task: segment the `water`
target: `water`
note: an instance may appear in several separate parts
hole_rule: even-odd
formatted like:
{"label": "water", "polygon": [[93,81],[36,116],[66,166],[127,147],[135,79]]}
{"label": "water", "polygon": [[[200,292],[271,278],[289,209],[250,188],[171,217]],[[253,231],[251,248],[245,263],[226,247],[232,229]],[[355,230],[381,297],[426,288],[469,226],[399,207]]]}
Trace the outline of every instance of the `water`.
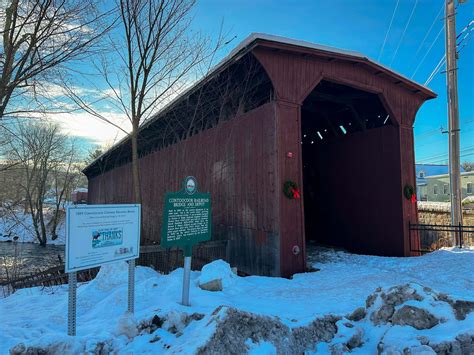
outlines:
{"label": "water", "polygon": [[4,242],[0,242],[0,282],[4,281],[8,278],[17,278],[37,271],[41,271],[59,264],[60,262],[58,254],[63,262],[64,260],[64,245],[47,245],[43,247],[38,244],[32,243]]}

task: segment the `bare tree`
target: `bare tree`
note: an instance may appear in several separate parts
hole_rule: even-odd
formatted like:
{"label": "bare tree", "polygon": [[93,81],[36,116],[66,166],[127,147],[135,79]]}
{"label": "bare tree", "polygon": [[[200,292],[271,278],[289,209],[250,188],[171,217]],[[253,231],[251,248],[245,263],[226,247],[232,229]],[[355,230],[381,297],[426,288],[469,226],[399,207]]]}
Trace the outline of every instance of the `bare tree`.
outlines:
{"label": "bare tree", "polygon": [[[13,135],[8,144],[3,147],[3,155],[11,162],[17,162],[16,166],[22,177],[19,181],[14,182],[24,195],[25,210],[30,214],[34,234],[40,245],[46,245],[48,233],[55,237],[60,214],[65,200],[80,176],[76,164],[77,156],[73,143],[60,133],[57,125],[40,122],[23,122],[8,131],[4,131],[6,135]],[[49,209],[45,206],[48,201]]]}
{"label": "bare tree", "polygon": [[217,49],[221,47],[223,42],[221,34],[213,47],[208,39],[191,30],[192,10],[196,0],[118,0],[117,5],[120,16],[120,25],[115,33],[109,33],[112,55],[105,57],[97,64],[100,74],[109,87],[106,99],[118,110],[126,115],[131,124],[131,132],[127,131],[103,115],[70,88],[69,92],[75,103],[91,114],[113,125],[127,134],[131,138],[132,154],[132,168],[134,199],[136,203],[140,203],[141,199],[138,158],[138,133],[140,125],[154,114],[180,92],[191,83],[190,75],[198,68],[208,68]]}
{"label": "bare tree", "polygon": [[[113,26],[114,10],[99,12],[95,0],[10,0],[1,3],[4,8],[0,9],[0,30],[2,37],[2,44],[0,48],[0,121],[7,116],[53,109],[60,112],[65,108],[46,107],[48,96],[44,87],[49,85],[58,77],[58,73],[65,69],[67,64],[74,60],[78,60],[89,55],[96,40]],[[38,89],[38,85],[43,85],[42,91]]]}

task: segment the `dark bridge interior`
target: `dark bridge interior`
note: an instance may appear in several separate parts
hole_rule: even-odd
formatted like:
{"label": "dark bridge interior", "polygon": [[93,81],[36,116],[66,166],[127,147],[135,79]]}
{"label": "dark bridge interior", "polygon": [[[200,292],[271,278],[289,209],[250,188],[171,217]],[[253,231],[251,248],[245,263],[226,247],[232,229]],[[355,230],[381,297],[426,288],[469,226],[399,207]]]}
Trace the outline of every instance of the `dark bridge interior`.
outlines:
{"label": "dark bridge interior", "polygon": [[[384,201],[393,201],[393,192],[400,189],[389,189],[398,183],[395,172],[397,165],[393,160],[399,159],[398,131],[378,95],[327,81],[322,81],[306,98],[302,107],[301,123],[305,224],[306,239],[315,241],[320,244],[342,247],[355,252],[359,250],[370,250],[374,239],[384,228],[384,224],[390,223],[390,214],[402,213],[392,205],[385,207]],[[381,250],[373,251],[381,254]]]}

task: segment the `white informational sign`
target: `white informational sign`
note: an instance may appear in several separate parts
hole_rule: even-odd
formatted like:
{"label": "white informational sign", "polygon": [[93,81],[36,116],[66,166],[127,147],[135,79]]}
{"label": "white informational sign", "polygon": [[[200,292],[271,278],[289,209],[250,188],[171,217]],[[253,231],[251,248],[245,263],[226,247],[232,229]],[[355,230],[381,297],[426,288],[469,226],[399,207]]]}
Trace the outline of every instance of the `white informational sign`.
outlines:
{"label": "white informational sign", "polygon": [[66,261],[65,272],[69,273],[81,270],[97,267],[104,264],[124,260],[131,260],[139,257],[140,235],[140,204],[128,204],[126,205],[84,205],[68,206],[66,213]]}

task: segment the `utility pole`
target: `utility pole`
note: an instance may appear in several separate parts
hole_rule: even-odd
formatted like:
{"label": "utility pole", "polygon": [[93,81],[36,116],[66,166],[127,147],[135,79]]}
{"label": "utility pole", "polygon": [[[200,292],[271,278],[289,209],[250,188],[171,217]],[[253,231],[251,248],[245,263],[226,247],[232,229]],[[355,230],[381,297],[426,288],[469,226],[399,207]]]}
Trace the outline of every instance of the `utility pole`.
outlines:
{"label": "utility pole", "polygon": [[[448,117],[449,147],[449,164],[451,199],[451,221],[453,226],[459,226],[462,222],[462,214],[461,203],[462,193],[460,181],[460,135],[459,120],[458,97],[457,68],[456,30],[455,21],[455,5],[454,0],[446,0],[446,13],[445,18],[446,40],[446,58]],[[459,237],[458,233],[454,233],[454,243],[459,245]]]}

